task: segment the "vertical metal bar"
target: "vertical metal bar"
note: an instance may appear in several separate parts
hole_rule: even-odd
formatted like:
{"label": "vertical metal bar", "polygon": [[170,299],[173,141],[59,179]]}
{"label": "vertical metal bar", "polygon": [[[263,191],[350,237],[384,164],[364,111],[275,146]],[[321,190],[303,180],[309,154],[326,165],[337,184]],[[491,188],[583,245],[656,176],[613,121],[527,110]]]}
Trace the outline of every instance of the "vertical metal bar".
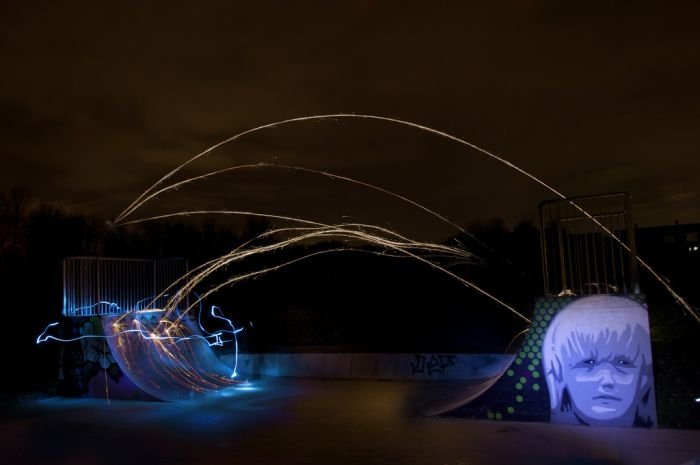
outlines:
{"label": "vertical metal bar", "polygon": [[597,249],[596,245],[600,233],[596,231],[592,235],[592,249],[593,265],[595,282],[599,284],[598,255]]}
{"label": "vertical metal bar", "polygon": [[612,234],[610,237],[610,261],[612,277],[612,285],[619,289],[619,279],[617,271],[616,260],[616,255],[615,251],[619,248],[618,242],[614,240],[617,236],[617,232],[619,229],[618,220],[617,222],[619,216],[617,214],[609,218],[610,225],[609,229],[611,230]]}
{"label": "vertical metal bar", "polygon": [[[541,203],[539,207],[540,219],[540,237],[542,268],[543,276],[544,296],[550,296],[549,282],[547,261],[546,238],[546,232],[543,209],[544,205]],[[189,307],[189,294],[188,292],[187,301],[187,307]],[[187,266],[186,272],[188,272],[188,264]]]}
{"label": "vertical metal bar", "polygon": [[578,285],[579,292],[583,292],[583,263],[584,263],[581,244],[581,238],[582,234],[577,231],[575,238],[575,247],[574,247],[576,255],[576,265]]}
{"label": "vertical metal bar", "polygon": [[[185,287],[188,283],[189,275],[189,264],[187,259],[184,260],[184,265],[183,282],[181,282],[181,287]],[[189,308],[190,300],[190,296],[189,291],[185,298],[185,308]],[[547,289],[545,284],[545,295],[547,295]],[[544,231],[541,231],[541,235],[544,236]],[[546,254],[543,258],[546,259]],[[544,264],[544,259],[543,262]]]}
{"label": "vertical metal bar", "polygon": [[[95,258],[96,264],[96,301],[98,302],[102,300],[101,285],[101,261],[99,257]],[[109,312],[108,308],[103,310],[100,305],[98,308],[102,313]]]}
{"label": "vertical metal bar", "polygon": [[[618,288],[619,277],[618,276],[616,263],[615,256],[615,251],[618,247],[616,242],[614,241],[613,237],[610,237],[610,259],[612,279],[612,285]],[[616,233],[613,229],[612,232],[614,236]]]}
{"label": "vertical metal bar", "polygon": [[[152,277],[153,281],[152,283],[153,291],[152,296],[153,294],[153,299],[156,299],[157,295],[157,285],[156,264],[156,260],[152,260],[151,264],[152,268]],[[154,305],[156,305],[155,303],[154,301]]]}
{"label": "vertical metal bar", "polygon": [[571,248],[572,237],[570,229],[568,222],[566,224],[567,228],[565,232],[566,242],[566,249],[568,261],[568,266],[569,272],[568,277],[572,282],[566,282],[566,288],[573,290],[574,284],[573,262],[573,258]]}
{"label": "vertical metal bar", "polygon": [[563,240],[560,216],[560,205],[557,205],[557,210],[556,227],[558,244],[559,252],[560,272],[561,286],[561,290],[565,289],[566,285],[566,268],[564,254]]}
{"label": "vertical metal bar", "polygon": [[[601,284],[607,287],[608,283],[608,269],[606,257],[606,240],[610,238],[601,231],[600,235],[601,239],[601,256],[603,276],[603,282],[598,284],[599,290],[599,295],[602,289]],[[604,218],[603,218],[604,222],[608,221]]]}
{"label": "vertical metal bar", "polygon": [[625,219],[628,244],[630,251],[628,254],[628,261],[630,273],[630,288],[634,294],[639,294],[640,292],[637,257],[636,241],[631,209],[631,195],[627,191],[625,194]]}
{"label": "vertical metal bar", "polygon": [[66,268],[67,264],[66,263],[66,259],[64,259],[62,264],[63,286],[63,302],[62,314],[67,317],[67,279]]}
{"label": "vertical metal bar", "polygon": [[85,298],[87,291],[85,284],[84,275],[85,263],[84,265],[83,260],[81,260],[81,265],[77,270],[79,286],[79,291],[78,296],[79,294],[79,314],[81,317],[84,310]]}
{"label": "vertical metal bar", "polygon": [[[618,253],[619,265],[621,272],[621,281],[623,293],[626,294],[631,290],[628,281],[627,283],[628,278],[625,269],[625,261],[624,259],[625,251],[623,247],[619,245],[618,249]],[[620,239],[623,239],[622,235],[623,235],[622,229],[626,226],[624,211],[622,218],[623,223],[620,230]]]}

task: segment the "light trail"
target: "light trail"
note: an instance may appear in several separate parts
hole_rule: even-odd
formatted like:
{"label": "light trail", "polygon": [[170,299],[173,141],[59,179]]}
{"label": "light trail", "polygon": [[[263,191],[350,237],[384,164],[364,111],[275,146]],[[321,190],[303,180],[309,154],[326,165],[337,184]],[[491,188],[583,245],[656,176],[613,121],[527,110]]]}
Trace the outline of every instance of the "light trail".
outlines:
{"label": "light trail", "polygon": [[[109,343],[111,355],[137,386],[154,397],[166,400],[180,400],[194,393],[205,393],[240,384],[241,380],[233,379],[237,376],[238,352],[237,336],[244,328],[237,328],[230,319],[224,317],[216,305],[211,308],[211,316],[226,323],[227,329],[210,332],[203,327],[199,318],[201,333],[196,328],[191,318],[181,320],[178,310],[170,311],[160,308],[150,308],[140,309],[142,303],[151,300],[150,306],[168,293],[164,293],[158,296],[142,299],[135,304],[136,309],[124,310],[116,303],[111,308],[122,310],[120,315],[101,315],[100,320],[101,331],[95,328],[98,333],[66,338],[51,334],[58,323],[50,323],[36,339],[37,344],[53,341],[68,342],[98,339]],[[233,371],[219,360],[209,348],[222,345],[232,341],[235,347]],[[99,302],[86,308],[93,308],[106,302]],[[109,400],[109,386],[104,393]],[[103,345],[103,357],[108,348]]]}
{"label": "light trail", "polygon": [[[201,340],[206,342],[210,347],[215,346],[221,346],[225,342],[231,342],[221,339],[222,335],[226,334],[230,334],[234,335],[244,330],[241,328],[235,329],[229,319],[223,318],[219,315],[214,317],[222,319],[230,323],[232,330],[222,330],[214,333],[210,333],[206,336],[197,335],[185,336],[173,336],[169,335],[163,336],[141,328],[136,329],[120,330],[115,335],[103,335],[95,334],[83,335],[70,338],[62,338],[47,334],[51,328],[58,326],[59,322],[50,323],[35,340],[36,344],[52,341],[67,343],[87,339],[101,339],[114,338],[123,334],[136,333],[146,340],[171,341],[175,343],[191,340]],[[148,310],[149,313],[162,310]],[[133,315],[133,313],[129,313],[126,315]],[[213,342],[209,341],[213,338]]]}
{"label": "light trail", "polygon": [[[308,223],[319,225],[315,228],[281,228],[263,233],[255,239],[270,237],[282,233],[295,232],[299,235],[269,245],[246,249],[240,247],[231,252],[205,264],[189,273],[180,280],[185,282],[178,295],[179,300],[171,300],[165,308],[173,308],[205,278],[220,269],[227,266],[231,263],[254,255],[284,248],[295,244],[322,238],[338,238],[358,241],[389,249],[424,263],[456,280],[467,287],[472,289],[500,305],[528,323],[531,321],[511,306],[479,286],[459,276],[447,269],[410,251],[425,252],[439,252],[451,257],[469,259],[473,256],[468,252],[455,247],[425,242],[419,242],[408,239],[393,231],[379,226],[353,223],[335,226],[298,219],[293,217],[255,213],[256,216],[283,219],[292,222]],[[201,210],[181,212],[134,220],[124,224],[133,224],[171,217],[213,213],[239,215],[247,212],[218,210],[212,211]],[[233,278],[214,288],[217,290],[225,286],[281,268],[273,267]],[[361,230],[373,230],[395,239],[392,240]],[[212,294],[211,290],[204,294],[202,298]],[[175,282],[171,287],[178,287],[181,283]],[[289,262],[294,264],[305,257]],[[333,249],[333,251],[339,251],[344,249]]]}
{"label": "light trail", "polygon": [[[162,177],[140,195],[114,219],[113,226],[124,226],[170,218],[198,215],[235,215],[285,221],[296,225],[266,231],[228,253],[207,262],[182,276],[142,309],[138,308],[145,299],[137,303],[135,311],[124,312],[117,303],[102,301],[80,309],[85,310],[101,305],[107,305],[111,313],[122,313],[111,321],[109,317],[103,318],[105,335],[87,335],[63,340],[48,333],[58,323],[51,323],[37,338],[37,344],[51,340],[66,342],[97,337],[109,341],[113,352],[136,377],[141,369],[151,372],[147,381],[156,391],[169,382],[191,392],[204,392],[231,385],[237,375],[238,342],[237,333],[241,331],[213,305],[211,316],[224,321],[230,329],[209,333],[201,325],[201,308],[203,300],[224,287],[266,274],[324,254],[343,252],[365,252],[381,256],[402,257],[420,262],[484,296],[528,323],[529,319],[493,294],[456,274],[437,262],[435,257],[473,261],[473,255],[462,248],[413,240],[387,228],[357,223],[329,224],[283,215],[230,209],[181,211],[134,219],[130,218],[137,210],[156,197],[191,183],[226,173],[254,169],[282,169],[323,176],[370,189],[408,204],[434,217],[476,240],[473,236],[444,216],[402,195],[363,181],[312,168],[269,163],[247,164],[227,167],[175,182],[169,185],[162,185],[185,167],[220,147],[253,133],[278,126],[316,120],[334,120],[345,118],[373,120],[406,126],[450,140],[474,150],[520,173],[570,204],[631,254],[628,246],[582,207],[542,180],[505,159],[465,140],[426,126],[394,118],[370,115],[341,113],[293,118],[256,127],[237,134],[210,147],[182,163]],[[313,252],[264,268],[235,275],[211,287],[183,310],[179,310],[186,298],[209,277],[232,264],[263,254],[270,254],[288,247],[330,239],[344,241],[346,246]],[[191,345],[192,341],[205,341],[209,347],[222,345],[226,342],[234,342],[235,352],[233,372],[227,377],[222,377],[208,367],[200,367],[196,349]],[[636,257],[641,266],[653,275],[685,310],[700,323],[700,314],[678,294],[641,257]],[[197,305],[200,309],[197,320],[200,330],[207,335],[196,334],[190,326],[190,313]],[[354,243],[369,244],[379,249],[370,251],[352,247]],[[151,308],[160,298],[169,297],[163,309]],[[232,335],[232,340],[224,340],[225,335]],[[476,242],[495,253],[486,244]],[[162,313],[157,319],[152,314]]]}
{"label": "light trail", "polygon": [[[503,164],[528,178],[546,189],[558,197],[566,201],[596,225],[623,248],[627,253],[631,253],[631,249],[619,238],[581,206],[569,199],[561,192],[536,176],[505,159],[487,150],[465,140],[442,131],[424,125],[395,118],[375,115],[347,113],[338,113],[334,114],[312,115],[287,119],[255,127],[237,134],[210,147],[187,160],[165,175],[145,191],[114,219],[114,225],[118,224],[142,205],[152,191],[183,168],[220,147],[253,133],[280,126],[296,123],[319,120],[356,119],[376,120],[409,127],[445,138],[472,149]],[[700,324],[700,312],[692,306],[669,285],[642,257],[636,256],[638,263],[646,270],[665,288],[678,304],[691,314],[696,321]]]}
{"label": "light trail", "polygon": [[[356,179],[335,174],[328,171],[296,166],[264,162],[254,164],[240,165],[224,168],[182,180],[162,188],[146,196],[137,203],[130,212],[134,211],[160,195],[178,189],[184,185],[207,179],[224,173],[249,169],[273,168],[296,171],[318,175],[331,179],[338,180],[361,186],[395,198],[425,212],[469,237],[477,243],[506,262],[512,265],[512,263],[507,259],[450,219],[427,207],[404,196],[381,187]],[[113,225],[118,225],[126,215],[114,221]],[[124,222],[123,226],[132,222]]]}

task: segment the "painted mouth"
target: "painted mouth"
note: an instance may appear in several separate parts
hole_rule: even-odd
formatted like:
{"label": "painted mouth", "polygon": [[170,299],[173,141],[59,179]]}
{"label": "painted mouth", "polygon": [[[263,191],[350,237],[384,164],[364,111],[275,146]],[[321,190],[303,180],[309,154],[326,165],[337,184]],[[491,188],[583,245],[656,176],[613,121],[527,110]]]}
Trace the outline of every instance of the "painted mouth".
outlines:
{"label": "painted mouth", "polygon": [[609,395],[601,395],[593,397],[593,400],[608,400],[619,401],[623,400],[621,398]]}

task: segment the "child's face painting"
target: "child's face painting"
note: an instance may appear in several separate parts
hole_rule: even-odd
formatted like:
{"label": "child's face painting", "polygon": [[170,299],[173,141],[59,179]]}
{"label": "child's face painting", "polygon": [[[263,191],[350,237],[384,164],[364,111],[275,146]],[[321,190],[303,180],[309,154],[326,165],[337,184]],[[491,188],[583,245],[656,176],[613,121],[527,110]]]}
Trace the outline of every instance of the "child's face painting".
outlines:
{"label": "child's face painting", "polygon": [[622,334],[606,341],[580,341],[580,352],[576,350],[569,352],[570,356],[565,357],[564,370],[564,380],[577,413],[585,419],[604,421],[613,420],[626,414],[636,403],[638,399],[637,393],[640,388],[640,378],[643,365],[647,363],[640,354],[640,344],[646,344],[647,336],[642,328],[638,327],[633,332],[629,329]]}

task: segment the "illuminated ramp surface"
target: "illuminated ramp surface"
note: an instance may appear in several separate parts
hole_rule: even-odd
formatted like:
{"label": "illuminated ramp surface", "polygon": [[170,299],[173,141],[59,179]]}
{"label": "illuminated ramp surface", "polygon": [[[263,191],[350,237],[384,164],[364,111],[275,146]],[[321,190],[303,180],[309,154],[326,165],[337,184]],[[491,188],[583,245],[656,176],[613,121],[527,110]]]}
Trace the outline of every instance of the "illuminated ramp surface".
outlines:
{"label": "illuminated ramp surface", "polygon": [[132,313],[120,316],[104,316],[102,320],[103,328],[112,354],[121,368],[139,388],[158,399],[172,401],[187,399],[235,385],[239,383],[231,377],[233,370],[222,362],[212,351],[209,340],[202,335],[195,323],[188,318],[159,311],[149,311]]}

